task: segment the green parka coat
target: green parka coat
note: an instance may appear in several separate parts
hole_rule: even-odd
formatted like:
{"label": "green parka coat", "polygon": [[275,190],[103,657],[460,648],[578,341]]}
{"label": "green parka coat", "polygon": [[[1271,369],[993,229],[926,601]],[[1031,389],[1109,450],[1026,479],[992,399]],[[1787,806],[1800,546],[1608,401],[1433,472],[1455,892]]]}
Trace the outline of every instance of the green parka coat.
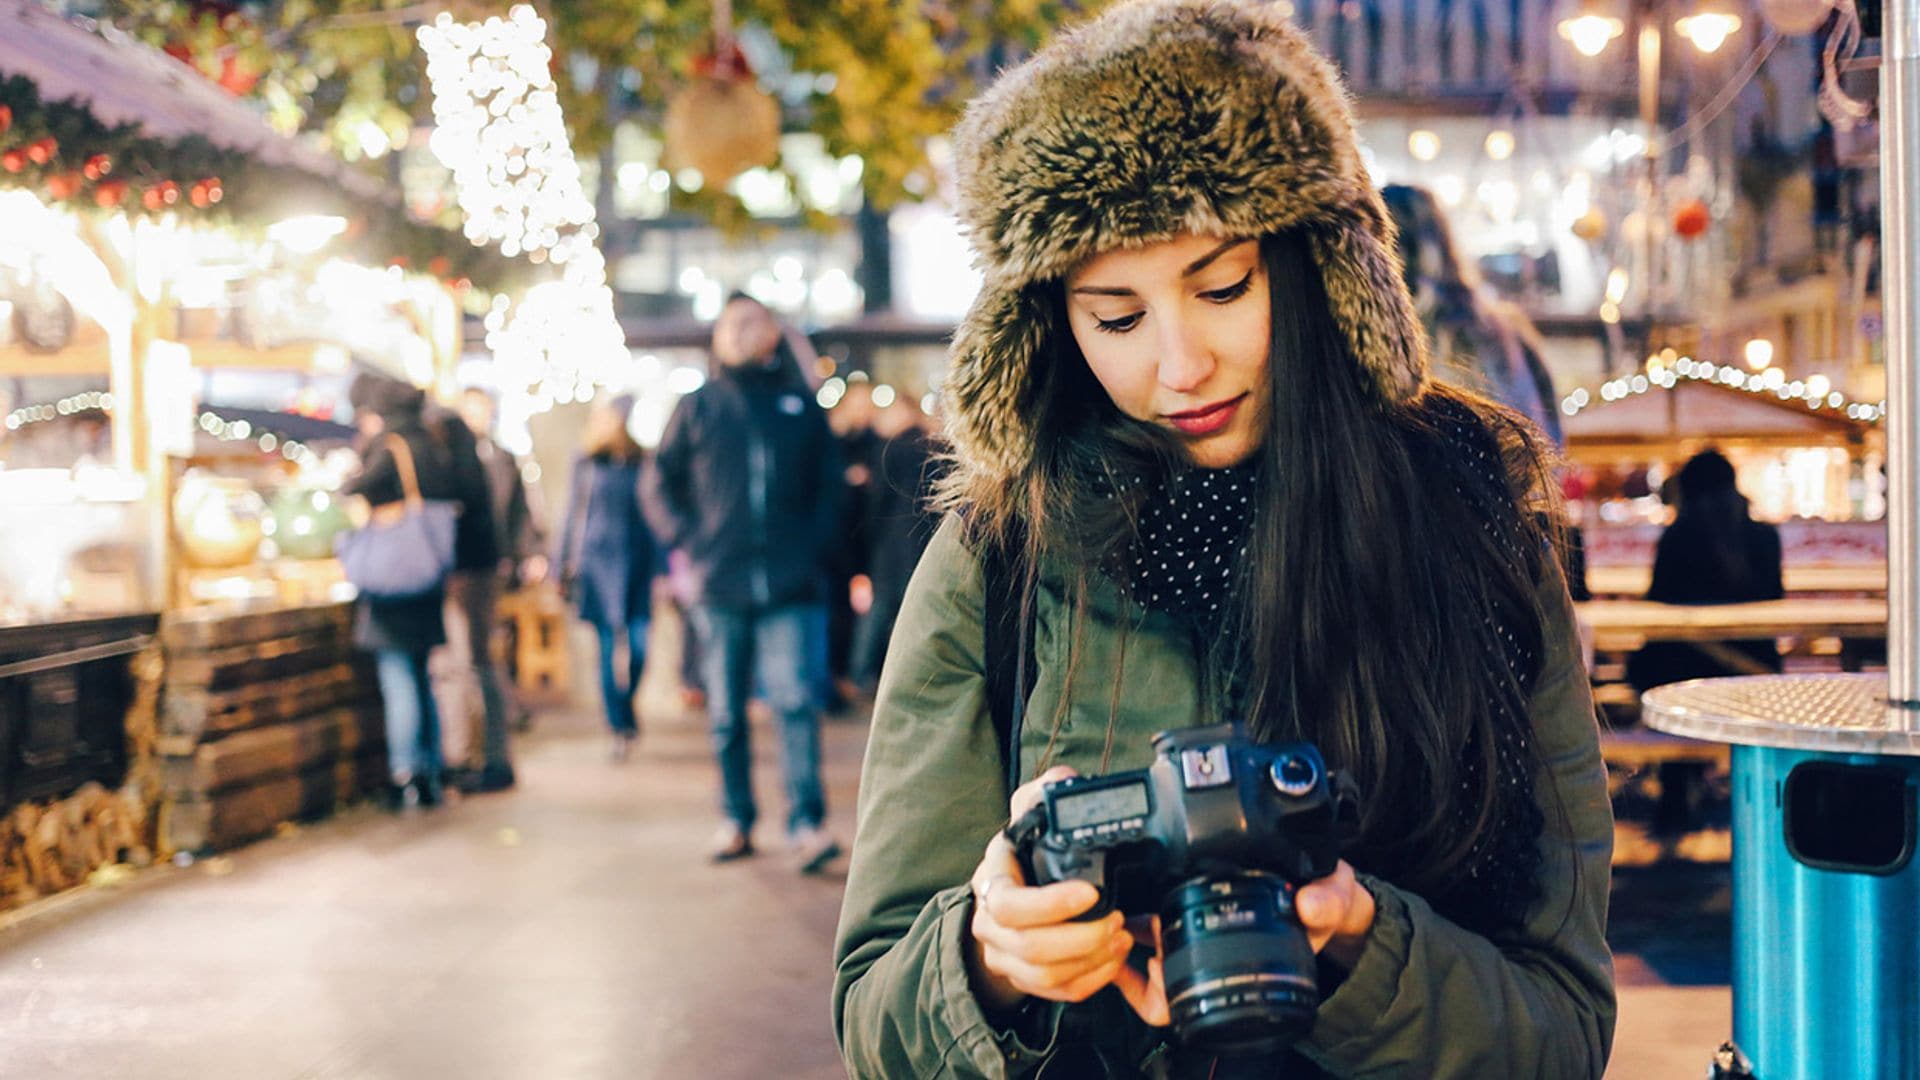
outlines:
{"label": "green parka coat", "polygon": [[[876,703],[860,792],[858,830],[836,944],[835,1026],[850,1074],[856,1078],[1015,1077],[1041,1074],[1049,1050],[992,1027],[970,989],[964,947],[973,911],[968,879],[1008,812],[999,750],[985,700],[982,563],[950,518],[935,537],[910,585]],[[1362,873],[1378,907],[1374,928],[1355,968],[1320,1008],[1314,1030],[1299,1050],[1335,1076],[1569,1080],[1602,1075],[1615,1018],[1611,957],[1604,936],[1613,826],[1594,716],[1564,583],[1551,561],[1540,586],[1547,622],[1543,665],[1530,702],[1536,748],[1551,776],[1535,778],[1546,821],[1541,841],[1543,895],[1520,932],[1493,941],[1440,917],[1422,898]],[[1096,579],[1071,684],[1065,670],[1076,621],[1063,572],[1043,566],[1034,635],[1038,677],[1020,747],[1024,776],[1033,776],[1052,739],[1050,764],[1067,764],[1088,775],[1145,767],[1156,731],[1207,722],[1190,634],[1171,617],[1127,605],[1117,589]],[[1092,1024],[1148,1076],[1157,1039],[1110,988],[1075,1009],[1100,1011]],[[1064,694],[1068,703],[1057,735],[1051,722]]]}

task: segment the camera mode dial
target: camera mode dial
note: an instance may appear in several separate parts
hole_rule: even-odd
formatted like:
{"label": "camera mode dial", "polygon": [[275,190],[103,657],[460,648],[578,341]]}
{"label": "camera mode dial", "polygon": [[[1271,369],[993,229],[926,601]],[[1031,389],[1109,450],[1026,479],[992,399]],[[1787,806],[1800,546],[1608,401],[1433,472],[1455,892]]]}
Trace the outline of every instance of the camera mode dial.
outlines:
{"label": "camera mode dial", "polygon": [[1284,795],[1297,798],[1311,794],[1320,779],[1320,771],[1316,763],[1305,755],[1290,752],[1278,758],[1270,766],[1270,775],[1275,788]]}

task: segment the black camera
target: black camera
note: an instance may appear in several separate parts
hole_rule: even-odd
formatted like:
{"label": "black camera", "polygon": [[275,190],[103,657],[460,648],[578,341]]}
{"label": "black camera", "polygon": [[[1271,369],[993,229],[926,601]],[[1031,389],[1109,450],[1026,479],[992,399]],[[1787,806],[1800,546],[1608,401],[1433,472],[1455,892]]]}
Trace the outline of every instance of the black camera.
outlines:
{"label": "black camera", "polygon": [[1216,1053],[1267,1051],[1290,1044],[1310,1030],[1319,998],[1314,954],[1292,904],[1296,887],[1333,872],[1356,817],[1357,802],[1345,777],[1330,771],[1311,743],[1255,744],[1230,723],[1163,732],[1154,737],[1155,761],[1143,770],[1047,784],[1040,804],[1007,829],[1031,884],[1083,880],[1098,887],[1101,899],[1080,919],[1098,919],[1116,908],[1129,916],[1160,915],[1165,983],[1175,1032],[1185,1044]]}

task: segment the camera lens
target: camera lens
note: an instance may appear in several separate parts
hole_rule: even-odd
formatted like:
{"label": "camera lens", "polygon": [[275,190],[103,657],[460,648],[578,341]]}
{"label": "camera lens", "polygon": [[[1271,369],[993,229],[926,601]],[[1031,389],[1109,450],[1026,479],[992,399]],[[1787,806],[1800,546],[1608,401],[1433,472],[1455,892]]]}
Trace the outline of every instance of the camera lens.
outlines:
{"label": "camera lens", "polygon": [[1270,767],[1270,775],[1277,790],[1290,797],[1301,797],[1311,793],[1319,779],[1319,770],[1314,761],[1302,754],[1288,753],[1275,760]]}
{"label": "camera lens", "polygon": [[1293,909],[1291,889],[1283,879],[1270,874],[1250,872],[1225,876],[1194,878],[1170,891],[1162,908],[1162,943],[1165,949],[1164,972],[1173,1024],[1185,1044],[1218,1054],[1270,1051],[1290,1044],[1311,1029],[1319,998],[1314,954]]}

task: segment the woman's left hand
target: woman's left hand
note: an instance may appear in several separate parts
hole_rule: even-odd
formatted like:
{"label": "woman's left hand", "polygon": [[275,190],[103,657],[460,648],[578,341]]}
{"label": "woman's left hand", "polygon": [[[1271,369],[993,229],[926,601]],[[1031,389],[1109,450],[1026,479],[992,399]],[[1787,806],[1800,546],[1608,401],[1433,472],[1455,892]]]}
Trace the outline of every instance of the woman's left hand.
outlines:
{"label": "woman's left hand", "polygon": [[1352,867],[1342,859],[1332,874],[1301,887],[1295,895],[1296,913],[1307,931],[1312,949],[1350,971],[1359,958],[1374,922],[1376,907],[1372,893],[1357,879]]}

